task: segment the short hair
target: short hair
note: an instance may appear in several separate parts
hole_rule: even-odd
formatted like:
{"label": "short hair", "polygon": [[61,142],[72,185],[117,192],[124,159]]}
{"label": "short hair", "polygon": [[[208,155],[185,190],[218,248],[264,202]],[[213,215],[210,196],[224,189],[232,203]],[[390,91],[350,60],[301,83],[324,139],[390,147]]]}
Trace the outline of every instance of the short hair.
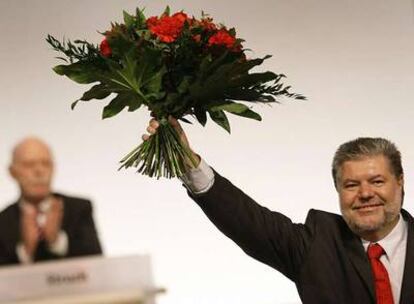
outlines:
{"label": "short hair", "polygon": [[401,154],[396,145],[387,139],[376,137],[378,138],[366,137],[360,137],[347,142],[339,146],[334,156],[332,164],[332,175],[336,189],[337,187],[337,180],[339,171],[344,163],[351,160],[358,160],[365,157],[381,155],[385,156],[389,161],[391,172],[397,177],[403,176],[403,169],[401,159]]}

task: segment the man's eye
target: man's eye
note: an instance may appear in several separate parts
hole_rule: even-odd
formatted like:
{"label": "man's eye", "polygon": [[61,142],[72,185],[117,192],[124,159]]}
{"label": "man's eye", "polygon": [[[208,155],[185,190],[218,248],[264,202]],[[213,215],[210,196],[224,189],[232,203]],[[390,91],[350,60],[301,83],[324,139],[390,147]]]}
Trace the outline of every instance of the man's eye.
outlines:
{"label": "man's eye", "polygon": [[347,189],[352,189],[356,187],[358,185],[354,183],[351,184],[346,184],[345,187]]}
{"label": "man's eye", "polygon": [[384,184],[384,181],[382,180],[375,180],[373,183],[376,185],[380,185]]}

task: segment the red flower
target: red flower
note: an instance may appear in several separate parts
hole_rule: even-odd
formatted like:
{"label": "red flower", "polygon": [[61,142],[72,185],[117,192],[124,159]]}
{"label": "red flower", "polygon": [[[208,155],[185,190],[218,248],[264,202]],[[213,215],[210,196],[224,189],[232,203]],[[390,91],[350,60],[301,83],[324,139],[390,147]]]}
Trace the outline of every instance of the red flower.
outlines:
{"label": "red flower", "polygon": [[150,28],[154,26],[158,23],[158,18],[157,16],[153,16],[149,18],[146,21],[147,27]]}
{"label": "red flower", "polygon": [[217,30],[217,28],[216,24],[212,22],[214,20],[211,18],[205,18],[201,20],[200,23],[204,30],[208,31],[213,31]]}
{"label": "red flower", "polygon": [[102,56],[106,57],[110,57],[112,55],[112,51],[106,38],[101,42],[100,47],[100,52]]}
{"label": "red flower", "polygon": [[217,45],[220,46],[224,46],[229,49],[233,48],[234,44],[235,44],[236,38],[228,33],[228,31],[224,29],[221,29],[216,33],[209,38],[208,43],[209,46]]}
{"label": "red flower", "polygon": [[172,18],[174,18],[179,21],[182,22],[183,25],[184,23],[188,18],[188,17],[185,13],[181,12],[179,12],[174,14],[173,13]]}
{"label": "red flower", "polygon": [[156,17],[152,17],[146,20],[147,26],[150,31],[159,38],[162,42],[169,43],[173,42],[177,39],[180,34],[185,22],[189,19],[185,13],[180,12],[170,16],[163,16],[160,18]]}

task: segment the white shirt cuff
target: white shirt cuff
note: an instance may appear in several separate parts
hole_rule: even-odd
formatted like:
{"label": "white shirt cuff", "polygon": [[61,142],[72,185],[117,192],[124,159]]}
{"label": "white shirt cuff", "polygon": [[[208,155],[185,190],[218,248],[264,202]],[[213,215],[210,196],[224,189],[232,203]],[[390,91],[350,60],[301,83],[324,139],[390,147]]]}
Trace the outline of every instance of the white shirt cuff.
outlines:
{"label": "white shirt cuff", "polygon": [[49,244],[49,250],[53,253],[57,255],[62,256],[66,255],[68,251],[68,237],[66,233],[62,230],[61,229],[55,241],[51,244]]}
{"label": "white shirt cuff", "polygon": [[[60,256],[64,256],[67,254],[68,248],[68,237],[66,233],[62,230],[59,233],[57,238],[53,244],[49,244],[49,248],[50,252]],[[29,264],[33,263],[33,259],[27,252],[23,244],[24,243],[18,243],[16,247],[16,252],[19,262],[23,264]]]}
{"label": "white shirt cuff", "polygon": [[198,167],[191,169],[182,176],[181,177],[182,181],[190,191],[194,194],[201,194],[207,192],[211,188],[214,183],[214,173],[211,167],[202,159],[201,159]]}
{"label": "white shirt cuff", "polygon": [[23,244],[24,243],[18,243],[16,247],[16,252],[18,259],[21,264],[29,264],[33,262],[33,261],[32,257],[28,254]]}

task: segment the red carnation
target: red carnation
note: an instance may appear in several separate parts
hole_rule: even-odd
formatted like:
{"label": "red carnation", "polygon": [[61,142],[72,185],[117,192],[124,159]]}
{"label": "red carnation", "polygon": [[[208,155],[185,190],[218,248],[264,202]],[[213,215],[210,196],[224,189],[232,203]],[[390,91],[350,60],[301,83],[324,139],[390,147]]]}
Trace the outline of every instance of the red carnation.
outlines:
{"label": "red carnation", "polygon": [[185,23],[188,18],[185,13],[180,12],[175,14],[171,16],[163,16],[160,18],[156,17],[152,17],[146,20],[147,25],[149,30],[155,35],[163,42],[168,43],[174,42],[180,34]]}
{"label": "red carnation", "polygon": [[157,16],[153,16],[149,18],[146,21],[147,27],[150,28],[154,26],[158,23],[158,18]]}
{"label": "red carnation", "polygon": [[216,33],[209,38],[208,43],[209,46],[217,45],[218,46],[224,46],[229,49],[233,48],[234,44],[235,44],[236,38],[228,33],[228,31],[224,29],[221,29]]}
{"label": "red carnation", "polygon": [[182,22],[183,25],[185,21],[188,20],[188,16],[184,13],[183,12],[179,12],[174,14],[173,13],[172,18],[174,18],[179,21]]}
{"label": "red carnation", "polygon": [[101,42],[100,47],[100,52],[102,56],[106,57],[110,57],[112,53],[112,51],[106,38]]}
{"label": "red carnation", "polygon": [[216,24],[212,22],[214,20],[211,18],[203,18],[200,23],[204,30],[209,31],[207,32],[214,31],[218,28],[217,27]]}

